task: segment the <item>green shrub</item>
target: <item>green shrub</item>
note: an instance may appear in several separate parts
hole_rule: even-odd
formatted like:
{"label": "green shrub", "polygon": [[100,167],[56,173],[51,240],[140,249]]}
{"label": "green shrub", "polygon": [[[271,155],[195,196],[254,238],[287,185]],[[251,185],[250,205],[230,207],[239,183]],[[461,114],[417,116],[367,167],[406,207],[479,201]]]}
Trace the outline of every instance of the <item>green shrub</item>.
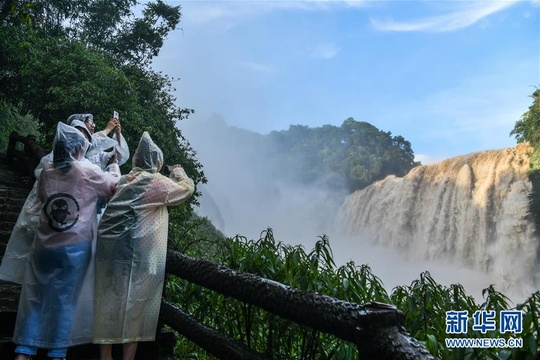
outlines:
{"label": "green shrub", "polygon": [[[512,308],[507,297],[491,286],[483,290],[484,301],[478,305],[471,295],[467,295],[462,285],[456,284],[446,287],[437,283],[427,271],[409,285],[397,286],[389,296],[380,280],[367,265],[356,266],[353,261],[339,267],[335,265],[329,239],[325,236],[320,237],[311,251],[306,251],[302,245],[293,246],[274,240],[272,229],[266,229],[258,240],[249,240],[241,236],[219,239],[219,251],[206,254],[207,258],[233,269],[258,275],[298,289],[313,291],[346,301],[361,304],[376,301],[395,305],[405,316],[405,327],[410,334],[422,343],[438,359],[536,359],[540,353],[538,347],[539,341],[540,291],[534,294],[522,304]],[[224,296],[174,277],[170,275],[167,286],[167,298],[206,325],[242,342],[251,348],[274,359],[358,359],[358,349],[351,343],[280,318],[258,308]],[[466,338],[502,338],[519,337],[523,339],[524,347],[515,349],[486,348],[452,349],[446,347],[445,338],[453,336],[446,333],[446,311],[465,309],[470,317],[476,310],[509,310],[520,309],[523,313],[523,333],[517,334],[489,331],[485,334],[472,330],[472,322],[469,321]],[[214,359],[194,344],[179,336],[176,355],[184,359]],[[198,246],[208,246],[208,242],[200,241],[184,247],[187,255],[202,254]],[[193,227],[192,233],[199,232]]]}
{"label": "green shrub", "polygon": [[0,151],[5,151],[7,148],[10,134],[14,131],[18,132],[22,136],[26,136],[30,135],[35,136],[38,140],[40,134],[38,130],[39,126],[38,121],[31,115],[27,113],[24,115],[19,107],[1,100],[0,101],[0,124],[3,124],[0,127]]}

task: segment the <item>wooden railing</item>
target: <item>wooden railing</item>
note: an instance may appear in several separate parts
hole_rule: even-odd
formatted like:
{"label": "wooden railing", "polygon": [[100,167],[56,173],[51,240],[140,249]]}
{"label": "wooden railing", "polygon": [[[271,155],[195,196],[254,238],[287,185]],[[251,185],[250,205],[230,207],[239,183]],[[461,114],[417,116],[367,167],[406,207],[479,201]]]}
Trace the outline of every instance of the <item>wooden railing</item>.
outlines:
{"label": "wooden railing", "polygon": [[[44,150],[39,147],[35,140],[35,137],[31,136],[27,136],[25,137],[20,135],[15,131],[10,134],[6,156],[7,163],[14,168],[24,173],[24,175],[34,178],[34,170],[41,159],[45,154]],[[21,146],[23,150],[20,150]]]}
{"label": "wooden railing", "polygon": [[[252,274],[239,272],[205,260],[191,258],[169,249],[167,260],[167,272],[190,282],[215,291],[221,294],[260,308],[281,317],[326,333],[332,334],[341,339],[351,342],[357,346],[360,359],[434,359],[427,350],[404,329],[404,315],[393,306],[379,303],[371,303],[362,305],[346,302],[313,292],[302,291],[271,280],[265,279]],[[265,359],[264,354],[259,354],[248,348],[244,344],[208,328],[176,306],[163,299],[160,317],[162,321],[219,359],[242,360]]]}

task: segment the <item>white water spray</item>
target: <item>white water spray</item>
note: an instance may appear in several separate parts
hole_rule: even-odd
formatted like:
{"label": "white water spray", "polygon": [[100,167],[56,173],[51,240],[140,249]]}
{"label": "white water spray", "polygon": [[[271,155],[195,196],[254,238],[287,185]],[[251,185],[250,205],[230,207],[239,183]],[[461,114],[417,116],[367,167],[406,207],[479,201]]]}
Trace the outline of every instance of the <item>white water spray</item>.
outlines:
{"label": "white water spray", "polygon": [[354,242],[357,247],[381,246],[404,255],[414,261],[426,260],[457,264],[453,271],[459,272],[461,267],[485,273],[495,280],[496,289],[513,298],[528,296],[539,288],[537,278],[539,266],[538,252],[539,241],[532,218],[528,212],[528,197],[532,186],[528,178],[530,148],[525,143],[512,148],[480,152],[445,160],[437,164],[418,167],[402,178],[391,176],[349,196],[341,207],[338,217],[338,225]]}

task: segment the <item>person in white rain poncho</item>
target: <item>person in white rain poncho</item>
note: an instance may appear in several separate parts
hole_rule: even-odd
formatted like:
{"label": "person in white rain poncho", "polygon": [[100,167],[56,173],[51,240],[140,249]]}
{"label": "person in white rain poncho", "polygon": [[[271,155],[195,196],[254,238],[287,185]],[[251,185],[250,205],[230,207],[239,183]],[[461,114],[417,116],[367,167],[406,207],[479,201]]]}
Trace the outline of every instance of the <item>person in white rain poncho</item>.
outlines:
{"label": "person in white rain poncho", "polygon": [[144,132],[132,160],[133,168],[129,174],[122,176],[115,193],[108,203],[98,228],[98,236],[95,263],[94,343],[100,344],[101,360],[111,360],[112,344],[123,343],[123,360],[134,359],[138,342],[155,340],[163,286],[164,282],[168,231],[168,206],[179,205],[193,194],[194,184],[179,164],[174,166],[169,178],[158,173],[163,165],[163,153],[153,141],[148,133]]}
{"label": "person in white rain poncho", "polygon": [[[114,157],[117,156],[118,165],[121,166],[128,160],[130,153],[127,143],[121,132],[120,120],[114,118],[110,120],[104,130],[94,133],[95,126],[92,114],[73,114],[66,120],[69,125],[79,128],[84,128],[88,130],[91,136],[91,147],[85,155],[91,162],[99,166],[104,170]],[[108,136],[114,130],[112,138]]]}
{"label": "person in white rain poncho", "polygon": [[108,197],[113,193],[121,174],[117,164],[109,165],[109,172],[104,172],[97,166],[86,160],[84,156],[90,144],[80,131],[63,123],[59,123],[53,145],[53,161],[45,164],[37,181],[37,197],[43,206],[24,274],[13,340],[16,345],[17,360],[26,358],[37,353],[37,348],[48,348],[48,356],[54,359],[64,359],[69,346],[92,342],[92,320],[87,318],[93,314],[87,311],[93,300],[91,291],[85,292],[82,285],[91,263],[92,241],[95,229],[97,201],[98,197]]}
{"label": "person in white rain poncho", "polygon": [[[120,121],[115,118],[110,119],[104,130],[94,133],[95,127],[92,114],[72,114],[67,121],[70,125],[90,134],[90,139],[91,145],[85,156],[88,159],[93,163],[101,167],[104,171],[108,165],[116,160],[120,167],[128,160],[130,154],[128,145],[125,139],[121,133],[121,128]],[[98,223],[106,204],[106,199],[99,198],[98,201]],[[114,130],[112,138],[108,136]]]}
{"label": "person in white rain poncho", "polygon": [[[25,202],[10,236],[7,247],[0,266],[0,279],[16,283],[22,284],[28,256],[39,220],[42,205],[37,196],[37,181],[36,181]],[[127,143],[119,131],[111,138],[107,135],[120,123],[110,120],[105,129],[94,134],[93,114],[74,114],[67,118],[67,124],[80,130],[91,144],[84,156],[103,170],[107,169],[107,164],[116,150],[118,167],[122,165],[128,160],[129,150]],[[44,166],[52,162],[53,156],[52,152],[42,158],[39,164],[34,171],[35,178],[38,179]],[[101,198],[98,211],[103,209],[105,201]],[[116,141],[120,134],[120,144]],[[114,147],[114,151],[105,151]]]}

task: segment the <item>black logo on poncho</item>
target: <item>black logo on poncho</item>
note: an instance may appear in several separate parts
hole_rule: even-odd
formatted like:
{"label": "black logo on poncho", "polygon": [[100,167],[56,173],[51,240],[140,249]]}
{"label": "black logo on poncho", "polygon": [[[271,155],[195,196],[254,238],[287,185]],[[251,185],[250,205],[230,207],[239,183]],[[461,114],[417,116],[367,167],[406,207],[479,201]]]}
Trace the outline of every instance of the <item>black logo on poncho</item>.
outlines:
{"label": "black logo on poncho", "polygon": [[62,232],[72,228],[77,223],[79,216],[79,205],[76,199],[71,195],[63,193],[59,193],[49,197],[44,207],[45,212],[48,214],[49,219],[48,224],[51,229],[58,232]]}

